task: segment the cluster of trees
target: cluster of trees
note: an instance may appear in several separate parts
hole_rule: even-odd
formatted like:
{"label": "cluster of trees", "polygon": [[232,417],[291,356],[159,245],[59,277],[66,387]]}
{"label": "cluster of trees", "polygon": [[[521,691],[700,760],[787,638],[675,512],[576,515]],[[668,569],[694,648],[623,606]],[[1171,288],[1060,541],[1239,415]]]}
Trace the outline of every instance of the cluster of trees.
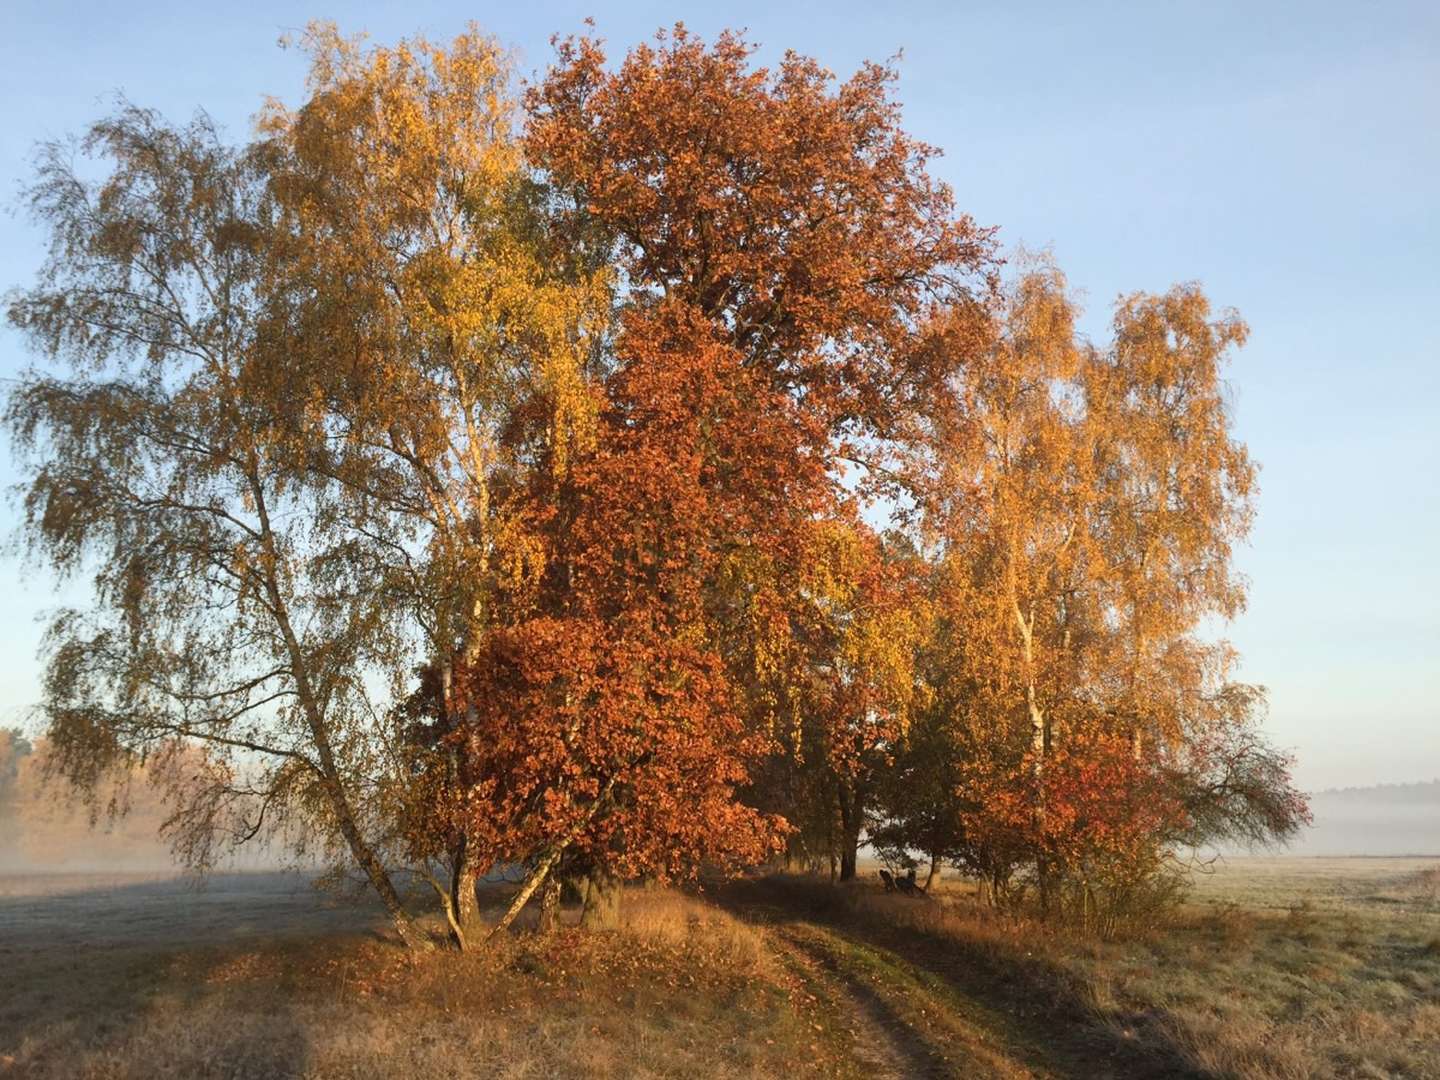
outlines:
{"label": "cluster of trees", "polygon": [[1254,469],[1228,431],[1219,367],[1245,329],[1191,286],[1120,301],[1109,346],[1086,343],[1060,273],[1040,260],[1003,275],[993,233],[965,216],[926,166],[934,151],[902,130],[891,69],[870,64],[844,82],[795,53],[764,70],[738,35],[705,43],[678,27],[611,66],[594,38],[560,40],[550,69],[520,94],[503,50],[481,33],[374,48],[318,25],[304,38],[312,69],[303,106],[267,105],[248,144],[228,144],[203,115],[180,127],[127,103],[76,143],[44,147],[28,202],[52,243],[39,281],[9,299],[9,318],[53,364],[25,375],[9,398],[6,421],[29,469],[24,528],[35,554],[60,573],[90,576],[92,605],[59,613],[49,631],[44,723],[56,768],[84,789],[119,758],[202,746],[176,826],[193,861],[288,821],[366,876],[408,942],[423,941],[400,899],[400,874],[430,882],[461,946],[477,934],[474,878],[499,864],[527,868],[504,926],[534,894],[552,912],[561,880],[584,881],[588,917],[603,922],[623,880],[756,864],[777,856],[832,860],[850,878],[861,841],[982,872],[1001,896],[1027,880],[1059,907],[1150,876],[1168,850],[1225,832],[1283,836],[1304,813],[1278,756],[1255,733],[1256,690],[1229,683],[1229,655],[1197,632],[1244,600],[1228,557],[1247,525]]}

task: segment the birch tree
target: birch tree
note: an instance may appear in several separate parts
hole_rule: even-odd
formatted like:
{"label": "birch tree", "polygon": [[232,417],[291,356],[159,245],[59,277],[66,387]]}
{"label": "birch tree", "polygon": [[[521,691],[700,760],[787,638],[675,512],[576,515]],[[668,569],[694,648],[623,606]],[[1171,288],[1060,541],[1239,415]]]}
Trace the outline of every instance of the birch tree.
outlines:
{"label": "birch tree", "polygon": [[286,248],[276,267],[283,278],[273,333],[287,343],[281,380],[291,402],[276,400],[309,455],[305,466],[332,483],[357,550],[406,610],[416,652],[439,676],[438,695],[425,725],[408,727],[410,751],[437,759],[421,769],[427,784],[402,776],[395,797],[413,862],[445,858],[451,870],[441,898],[463,934],[475,930],[475,878],[484,871],[453,808],[478,779],[454,733],[461,722],[454,692],[454,663],[474,665],[492,615],[494,591],[533,571],[535,543],[505,495],[535,472],[560,475],[594,441],[595,401],[588,386],[610,319],[609,267],[549,235],[544,191],[525,164],[516,136],[513,73],[505,51],[474,27],[445,45],[416,38],[377,48],[316,23],[303,40],[313,62],[305,104],[293,111],[271,102],[258,125]]}
{"label": "birch tree", "polygon": [[[11,394],[5,416],[27,468],[23,529],[33,554],[64,577],[89,577],[91,604],[57,614],[48,629],[43,709],[51,748],[67,777],[85,788],[118,758],[178,742],[204,744],[213,759],[229,761],[190,827],[200,835],[222,835],[227,810],[255,807],[253,820],[227,823],[242,839],[276,816],[297,815],[316,834],[337,844],[365,875],[407,943],[422,942],[387,868],[372,796],[390,751],[371,723],[373,703],[361,672],[366,663],[390,664],[403,637],[388,590],[370,577],[337,519],[335,492],[303,467],[306,454],[271,407],[279,344],[265,335],[276,212],[261,159],[248,148],[229,148],[205,116],[171,127],[148,111],[126,105],[77,143],[43,147],[28,205],[50,234],[50,255],[36,286],[9,298],[9,319],[54,366],[25,373]],[[73,159],[76,153],[109,171],[96,182]],[[204,863],[214,848],[191,842],[187,846]]]}

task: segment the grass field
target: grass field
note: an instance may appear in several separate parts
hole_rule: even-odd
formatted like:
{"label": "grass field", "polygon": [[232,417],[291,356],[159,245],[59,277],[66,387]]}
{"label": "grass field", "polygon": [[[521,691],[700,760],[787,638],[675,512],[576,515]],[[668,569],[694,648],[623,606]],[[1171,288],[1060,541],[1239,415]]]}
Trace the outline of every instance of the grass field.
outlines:
{"label": "grass field", "polygon": [[979,908],[965,883],[946,881],[936,897],[920,901],[885,895],[869,884],[839,890],[804,878],[738,882],[697,897],[640,888],[626,893],[622,930],[595,936],[568,929],[545,939],[524,930],[481,954],[412,957],[395,947],[375,909],[316,892],[296,876],[255,874],[218,877],[200,892],[162,875],[0,877],[0,1077],[489,1077],[1049,1076],[1440,1077],[1440,859],[1235,859],[1198,879],[1191,901],[1169,925],[1138,939],[1103,943],[1072,938]]}
{"label": "grass field", "polygon": [[198,894],[177,880],[29,878],[0,885],[0,1077],[474,1077],[775,1075],[814,1057],[813,1075],[828,1072],[816,1031],[789,1002],[787,978],[757,932],[721,910],[674,893],[635,891],[626,897],[624,928],[618,934],[585,936],[571,929],[547,939],[521,934],[481,954],[411,957],[394,946],[377,911],[318,895],[300,879],[278,874],[220,877]]}
{"label": "grass field", "polygon": [[[881,905],[868,896],[848,916],[850,937],[866,932],[888,934],[894,952],[933,953],[987,972],[993,984],[1020,983],[1016,1009],[1047,1001],[1096,1038],[1099,1053],[1115,1053],[1114,1075],[1141,1073],[1260,1077],[1440,1077],[1440,859],[1316,859],[1280,857],[1232,859],[1197,877],[1190,901],[1164,927],[1130,940],[1095,942],[1042,931],[1031,924],[996,918],[975,907],[963,883],[949,883],[941,903]],[[982,979],[973,996],[990,994]]]}

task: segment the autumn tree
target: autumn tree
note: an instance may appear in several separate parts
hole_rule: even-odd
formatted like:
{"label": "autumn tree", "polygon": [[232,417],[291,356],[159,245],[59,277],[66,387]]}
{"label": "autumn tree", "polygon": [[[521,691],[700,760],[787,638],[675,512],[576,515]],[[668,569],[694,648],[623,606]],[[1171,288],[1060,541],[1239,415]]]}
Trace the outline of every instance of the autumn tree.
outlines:
{"label": "autumn tree", "polygon": [[891,866],[927,867],[926,892],[938,880],[944,864],[960,866],[989,882],[994,877],[978,862],[967,843],[966,824],[978,809],[959,793],[967,787],[961,764],[968,756],[951,726],[955,719],[948,710],[926,701],[912,713],[903,732],[886,745],[886,767],[877,770],[867,826],[869,842],[880,857]]}
{"label": "autumn tree", "polygon": [[[1130,296],[1117,305],[1112,343],[1102,350],[1080,339],[1062,275],[1041,261],[1011,283],[996,311],[990,348],[968,366],[942,423],[944,486],[929,511],[939,554],[936,630],[927,667],[940,713],[925,726],[938,757],[912,759],[918,782],[956,773],[954,857],[1001,883],[1018,865],[1032,868],[1047,906],[1055,889],[1080,881],[1080,903],[1096,902],[1095,882],[1117,889],[1147,880],[1167,850],[1237,829],[1252,836],[1285,836],[1304,817],[1279,758],[1254,732],[1256,691],[1229,683],[1229,648],[1201,637],[1203,619],[1234,615],[1244,592],[1230,567],[1231,549],[1248,528],[1254,469],[1230,433],[1220,372],[1227,350],[1244,340],[1244,327],[1232,314],[1213,319],[1199,289],[1184,285],[1161,297]],[[935,821],[900,802],[896,818],[920,828]],[[1232,788],[1213,771],[1233,768],[1255,781]],[[1207,802],[1206,793],[1225,792],[1224,804]]]}
{"label": "autumn tree", "polygon": [[[491,504],[490,487],[514,469],[562,467],[570,445],[584,445],[592,419],[577,373],[588,357],[589,321],[608,311],[603,270],[571,264],[545,236],[540,197],[510,134],[509,64],[491,40],[470,32],[445,49],[418,41],[372,50],[317,25],[304,41],[313,61],[307,101],[295,112],[269,105],[253,145],[231,149],[205,119],[177,129],[134,107],[96,126],[82,146],[113,165],[99,186],[83,182],[60,145],[46,149],[30,203],[54,239],[41,285],[13,299],[10,318],[52,357],[73,361],[74,377],[35,373],[12,396],[8,418],[20,444],[33,450],[27,529],[37,552],[63,572],[95,571],[95,608],[55,623],[47,704],[53,739],[82,785],[106,755],[143,751],[157,739],[195,739],[234,755],[269,815],[297,811],[360,864],[408,938],[415,939],[390,877],[397,862],[425,875],[436,856],[453,863],[444,899],[461,925],[472,921],[475,867],[446,799],[463,790],[465,763],[437,738],[423,745],[385,703],[426,659],[443,671],[455,652],[473,654],[492,578],[525,563],[524,543]],[[502,447],[501,433],[523,408],[545,413],[540,445]],[[450,781],[428,788],[415,780],[437,754]]]}
{"label": "autumn tree", "polygon": [[1229,620],[1243,608],[1246,592],[1231,563],[1232,548],[1249,530],[1256,473],[1243,445],[1232,439],[1220,368],[1227,351],[1243,345],[1249,330],[1233,312],[1212,320],[1209,302],[1193,284],[1157,297],[1134,293],[1117,302],[1110,349],[1093,355],[1081,378],[1098,494],[1094,531],[1107,563],[1102,603],[1121,633],[1111,640],[1121,684],[1109,687],[1118,709],[1128,718],[1136,756],[1143,755],[1145,740],[1176,742],[1184,716],[1200,695],[1202,682],[1227,663],[1225,645],[1202,646],[1190,633],[1207,617]]}
{"label": "autumn tree", "polygon": [[475,665],[492,617],[495,592],[533,574],[540,554],[519,505],[505,496],[541,476],[557,476],[594,443],[596,401],[589,385],[610,314],[609,267],[552,235],[544,190],[527,167],[512,131],[515,114],[511,65],[500,47],[474,28],[444,46],[419,39],[374,48],[316,24],[304,40],[313,60],[307,100],[295,111],[272,102],[260,119],[261,143],[285,243],[266,331],[285,343],[273,406],[307,454],[305,466],[332,485],[357,564],[405,610],[411,646],[437,678],[426,722],[409,714],[392,734],[409,755],[427,759],[394,776],[387,792],[409,862],[423,874],[430,859],[445,859],[451,874],[440,895],[461,935],[475,927],[475,877],[484,870],[453,807],[480,780],[459,739],[453,665]]}
{"label": "autumn tree", "polygon": [[914,587],[923,572],[919,562],[902,544],[886,545],[869,531],[835,535],[828,557],[817,561],[818,575],[813,587],[816,619],[796,627],[808,653],[801,722],[814,727],[824,754],[820,762],[833,789],[839,824],[839,877],[842,882],[855,878],[859,847],[882,775],[894,768],[894,749],[908,733],[911,715],[924,693],[914,669],[926,617],[923,591]]}
{"label": "autumn tree", "polygon": [[463,685],[475,717],[463,730],[466,746],[483,762],[478,801],[495,858],[530,859],[536,868],[527,889],[537,888],[552,869],[587,878],[596,897],[611,890],[613,880],[645,872],[664,878],[692,873],[702,860],[763,859],[778,825],[740,804],[733,791],[766,746],[743,722],[738,697],[716,648],[707,585],[723,572],[734,530],[759,528],[763,510],[747,489],[716,482],[717,460],[738,460],[750,435],[755,377],[736,364],[732,350],[710,338],[694,315],[683,310],[626,314],[592,452],[576,458],[565,475],[536,471],[527,490],[513,494],[542,556],[533,577],[516,581],[502,594],[484,652],[466,670]]}
{"label": "autumn tree", "polygon": [[[50,626],[43,707],[49,742],[65,775],[85,788],[117,760],[175,740],[204,744],[218,765],[201,814],[189,821],[194,836],[236,834],[225,819],[258,799],[255,820],[298,814],[319,837],[331,838],[366,875],[406,941],[420,941],[386,867],[369,777],[383,769],[388,749],[374,729],[365,661],[394,662],[403,637],[391,591],[354,558],[354,534],[342,526],[335,488],[310,469],[276,400],[285,343],[269,330],[277,213],[263,156],[251,148],[231,148],[203,115],[185,126],[169,126],[153,113],[128,105],[92,127],[77,149],[108,171],[96,182],[75,163],[68,143],[43,147],[28,205],[51,235],[50,257],[36,286],[11,297],[8,317],[42,354],[69,367],[26,373],[11,394],[6,419],[28,467],[24,531],[34,554],[63,576],[89,575],[92,604],[60,613]],[[203,861],[210,847],[191,842]]]}
{"label": "autumn tree", "polygon": [[510,528],[504,573],[495,576],[488,622],[453,661],[466,703],[459,728],[445,740],[469,763],[470,836],[484,836],[488,858],[523,860],[534,867],[519,904],[557,867],[599,881],[643,871],[665,875],[694,868],[702,858],[761,853],[779,826],[741,805],[733,791],[772,738],[796,621],[827,600],[798,585],[836,528],[856,528],[856,505],[842,483],[843,461],[864,462],[872,489],[890,481],[883,463],[920,430],[915,411],[945,375],[923,362],[950,358],[911,349],[912,329],[937,302],[960,303],[988,257],[988,235],[953,214],[949,193],[923,173],[928,150],[901,132],[886,70],[872,66],[840,88],[812,62],[791,56],[777,73],[749,69],[749,46],[727,34],[712,49],[681,30],[655,48],[636,48],[613,75],[594,41],[563,42],[556,65],[530,96],[526,148],[551,201],[553,232],[582,264],[595,257],[617,267],[622,315],[571,384],[581,416],[594,415],[593,441],[552,446],[558,395],[540,396],[512,411],[500,447],[517,466],[489,490],[490,510]]}
{"label": "autumn tree", "polygon": [[1211,843],[1225,838],[1259,842],[1288,837],[1308,818],[1305,802],[1290,782],[1287,758],[1266,743],[1257,728],[1264,704],[1263,689],[1233,682],[1234,652],[1225,641],[1206,638],[1205,624],[1230,620],[1245,607],[1245,583],[1233,569],[1232,550],[1250,531],[1256,470],[1243,445],[1233,438],[1222,370],[1230,352],[1244,343],[1249,330],[1234,312],[1215,312],[1199,287],[1188,283],[1161,295],[1131,294],[1117,301],[1108,348],[1093,351],[1079,381],[1098,498],[1091,531],[1105,562],[1099,602],[1107,630],[1097,697],[1106,707],[1099,729],[1113,746],[1128,742],[1130,758],[1162,783],[1145,797],[1137,818],[1171,807],[1151,831],[1169,845]]}
{"label": "autumn tree", "polygon": [[[905,456],[923,441],[927,403],[951,375],[954,355],[915,348],[916,331],[939,304],[959,310],[985,282],[991,254],[989,234],[955,211],[950,191],[925,172],[932,150],[902,131],[889,68],[871,64],[841,84],[813,61],[791,53],[773,71],[750,65],[751,45],[731,33],[708,45],[679,26],[607,70],[602,45],[589,38],[560,42],[557,63],[529,96],[528,151],[555,190],[560,228],[606,250],[622,274],[628,317],[615,346],[619,357],[639,354],[635,336],[681,322],[693,350],[714,356],[715,392],[697,400],[695,453],[704,495],[727,509],[700,542],[717,554],[694,585],[706,616],[699,638],[720,658],[749,729],[779,741],[807,707],[841,728],[875,720],[854,670],[874,632],[869,602],[859,602],[850,627],[806,635],[825,621],[825,608],[858,600],[866,585],[857,558],[836,566],[837,536],[866,548],[859,512],[865,498],[896,490]],[[816,588],[831,568],[847,579]],[[842,755],[845,739],[827,742]]]}
{"label": "autumn tree", "polygon": [[[1038,779],[1055,738],[1056,709],[1075,685],[1079,639],[1087,630],[1086,593],[1073,588],[1088,562],[1090,537],[1085,529],[1089,472],[1072,401],[1063,394],[1084,359],[1075,335],[1074,312],[1057,271],[1046,267],[1027,273],[1010,286],[999,307],[991,346],[972,361],[957,389],[959,403],[938,418],[943,426],[943,488],[933,516],[941,531],[940,603],[944,641],[952,650],[941,667],[941,694],[980,698],[959,707],[993,725],[1008,760],[992,763],[1007,771],[1025,769]],[[1046,807],[1037,802],[1030,809],[1040,827]]]}

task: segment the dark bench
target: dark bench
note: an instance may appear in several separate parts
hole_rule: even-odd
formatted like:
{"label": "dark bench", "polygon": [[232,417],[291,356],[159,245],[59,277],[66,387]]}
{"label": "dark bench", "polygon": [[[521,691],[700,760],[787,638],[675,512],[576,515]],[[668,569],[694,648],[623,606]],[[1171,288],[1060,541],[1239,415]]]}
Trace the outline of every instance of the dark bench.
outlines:
{"label": "dark bench", "polygon": [[917,885],[915,871],[912,867],[904,878],[897,878],[887,869],[883,868],[878,872],[887,893],[899,892],[903,895],[919,898],[924,896],[924,890]]}

